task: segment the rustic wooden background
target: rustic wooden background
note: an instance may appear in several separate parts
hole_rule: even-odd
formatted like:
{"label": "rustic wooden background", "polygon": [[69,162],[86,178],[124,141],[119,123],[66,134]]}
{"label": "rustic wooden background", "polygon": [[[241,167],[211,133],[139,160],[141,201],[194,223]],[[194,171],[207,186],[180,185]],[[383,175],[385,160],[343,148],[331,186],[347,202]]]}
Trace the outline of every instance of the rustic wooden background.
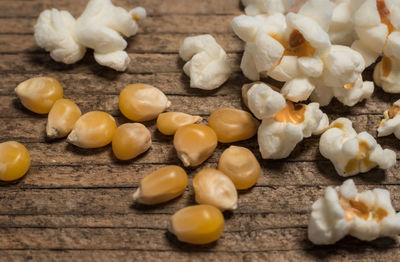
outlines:
{"label": "rustic wooden background", "polygon": [[[370,242],[364,242],[348,237],[332,246],[315,246],[307,240],[307,226],[311,204],[322,195],[327,185],[340,185],[344,179],[336,174],[331,163],[322,157],[318,150],[318,136],[307,139],[297,146],[289,158],[279,161],[261,160],[255,138],[238,144],[249,148],[259,157],[264,173],[255,187],[239,195],[239,209],[226,215],[225,234],[215,243],[200,247],[180,243],[166,231],[168,217],[179,209],[194,203],[193,191],[190,185],[181,198],[156,207],[132,206],[131,194],[145,175],[166,164],[180,164],[169,138],[156,131],[154,121],[146,123],[153,133],[153,145],[150,151],[137,159],[126,163],[118,162],[113,156],[109,146],[94,150],[83,150],[67,144],[64,140],[48,141],[45,136],[46,117],[34,114],[23,108],[13,92],[18,83],[31,77],[42,75],[55,77],[62,83],[66,97],[76,102],[83,111],[103,110],[113,115],[119,123],[127,122],[118,109],[118,94],[125,85],[137,82],[149,83],[163,90],[172,102],[171,110],[197,114],[207,118],[211,111],[221,106],[241,108],[240,86],[248,81],[241,74],[239,67],[243,44],[231,31],[230,20],[243,12],[238,0],[114,0],[115,4],[128,8],[142,5],[148,12],[148,18],[140,22],[140,33],[129,40],[128,50],[132,60],[126,73],[118,73],[96,65],[89,51],[84,60],[74,65],[64,65],[52,61],[48,53],[37,47],[33,38],[33,26],[41,10],[53,7],[68,10],[75,16],[79,15],[87,2],[76,0],[46,0],[36,1],[0,0],[0,141],[16,140],[25,144],[31,154],[32,166],[25,178],[14,184],[0,184],[0,261],[49,260],[74,261],[111,261],[115,260],[148,261],[254,261],[298,261],[326,259],[339,261],[346,260],[400,260],[399,238],[393,239],[385,238]],[[203,33],[211,33],[227,52],[234,68],[234,73],[228,82],[216,91],[208,92],[189,89],[189,80],[182,72],[183,61],[179,59],[177,52],[184,37]],[[372,98],[350,109],[336,102],[323,110],[333,119],[340,116],[349,116],[358,131],[368,131],[375,135],[383,111],[400,96],[386,94],[378,88]],[[380,187],[390,190],[395,209],[400,211],[399,164],[386,172],[376,169],[354,178],[361,189]],[[383,146],[400,152],[399,141],[392,136],[378,139]],[[229,145],[219,145],[215,153],[203,166],[215,167],[220,154]],[[187,169],[191,177],[199,169]],[[370,78],[372,72],[365,72],[366,78]]]}

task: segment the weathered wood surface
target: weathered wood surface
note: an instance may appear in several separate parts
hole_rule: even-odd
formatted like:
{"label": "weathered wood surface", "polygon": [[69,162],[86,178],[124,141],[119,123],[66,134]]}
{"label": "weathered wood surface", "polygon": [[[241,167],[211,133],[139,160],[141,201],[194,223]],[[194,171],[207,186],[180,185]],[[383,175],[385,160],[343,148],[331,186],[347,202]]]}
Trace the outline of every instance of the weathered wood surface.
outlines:
{"label": "weathered wood surface", "polygon": [[[391,239],[384,238],[368,243],[348,237],[334,245],[325,247],[314,246],[307,239],[307,226],[311,204],[322,195],[326,186],[340,184],[345,180],[336,174],[331,163],[322,157],[318,150],[318,137],[312,137],[299,144],[288,159],[277,161],[261,160],[255,138],[237,144],[250,148],[260,160],[264,173],[255,187],[239,194],[239,209],[226,213],[226,228],[223,237],[215,243],[201,247],[180,243],[166,231],[168,218],[178,209],[194,203],[193,191],[190,185],[182,197],[167,204],[151,207],[132,205],[131,195],[145,175],[166,164],[180,164],[172,145],[172,137],[164,136],[156,130],[154,120],[144,124],[151,130],[153,142],[152,149],[135,160],[122,163],[113,157],[110,147],[93,150],[83,150],[67,144],[64,140],[49,141],[45,135],[46,116],[38,116],[23,108],[13,91],[18,83],[33,76],[48,75],[57,78],[63,85],[66,97],[75,101],[83,111],[103,110],[113,115],[119,124],[129,122],[120,113],[117,105],[119,92],[127,83],[142,82],[152,84],[164,91],[172,102],[171,109],[200,115],[206,120],[211,111],[222,106],[239,108],[243,106],[240,97],[241,84],[248,82],[241,74],[239,66],[243,44],[231,32],[230,19],[243,12],[238,0],[136,0],[114,0],[115,4],[127,7],[141,5],[147,9],[149,17],[141,22],[139,34],[129,40],[128,52],[132,60],[126,73],[118,73],[97,65],[89,52],[82,61],[74,65],[64,65],[52,61],[48,54],[36,46],[33,37],[33,26],[39,13],[46,8],[66,9],[76,16],[83,10],[86,1],[70,0],[44,0],[38,1],[0,0],[0,141],[15,140],[23,142],[31,153],[32,167],[23,179],[15,183],[0,183],[0,261],[264,261],[304,261],[326,259],[334,261],[352,260],[363,261],[398,261],[400,254],[399,238]],[[189,80],[182,72],[183,63],[176,52],[185,36],[210,32],[226,50],[235,72],[224,86],[217,90],[208,92],[190,89]],[[332,119],[342,116],[349,116],[358,131],[367,131],[374,135],[382,114],[400,96],[386,94],[377,87],[372,98],[351,108],[345,107],[336,101],[324,109]],[[353,178],[360,189],[379,187],[390,190],[395,210],[400,211],[400,163],[385,172],[377,169]],[[190,178],[203,167],[216,167],[221,152],[230,145],[220,144],[211,158],[202,167],[187,169]],[[384,147],[396,150],[400,159],[400,142],[391,136],[377,139]],[[371,80],[371,70],[364,76]]]}

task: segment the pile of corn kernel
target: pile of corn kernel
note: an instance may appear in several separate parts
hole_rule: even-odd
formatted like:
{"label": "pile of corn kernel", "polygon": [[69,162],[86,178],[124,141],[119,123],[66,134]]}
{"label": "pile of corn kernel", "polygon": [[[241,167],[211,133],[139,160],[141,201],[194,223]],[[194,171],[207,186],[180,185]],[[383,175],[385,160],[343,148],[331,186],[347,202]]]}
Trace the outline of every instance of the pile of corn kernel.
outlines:
{"label": "pile of corn kernel", "polygon": [[[349,176],[368,171],[376,166],[386,170],[395,164],[397,155],[391,150],[383,149],[369,133],[357,133],[348,118],[339,118],[331,123],[319,107],[328,105],[334,96],[344,105],[351,106],[372,96],[373,82],[363,80],[361,72],[382,54],[384,59],[375,66],[374,79],[386,92],[399,93],[400,35],[400,4],[387,0],[364,0],[352,1],[307,0],[300,8],[293,5],[296,1],[274,0],[242,0],[246,14],[232,19],[232,27],[236,35],[246,43],[240,67],[244,75],[252,81],[268,76],[285,83],[281,89],[259,82],[244,85],[242,89],[243,102],[251,112],[232,108],[220,108],[212,112],[206,125],[201,117],[179,112],[165,112],[171,103],[163,92],[154,86],[143,84],[128,85],[120,92],[119,109],[126,118],[134,122],[117,126],[113,117],[105,112],[93,111],[83,114],[75,102],[63,98],[63,88],[55,78],[37,77],[22,82],[15,90],[22,104],[31,111],[40,114],[48,114],[46,133],[49,138],[66,138],[69,143],[82,148],[99,148],[110,144],[115,157],[120,160],[131,160],[148,150],[152,144],[150,131],[141,122],[157,119],[157,130],[165,135],[173,136],[173,145],[185,168],[199,166],[212,155],[218,143],[232,143],[249,139],[257,134],[261,154],[264,159],[280,159],[288,157],[298,143],[312,135],[321,135],[319,147],[321,154],[332,162],[339,176]],[[255,185],[261,173],[261,167],[253,153],[245,147],[230,146],[221,155],[216,168],[202,168],[192,180],[197,205],[181,209],[171,217],[168,230],[181,241],[193,244],[205,244],[215,241],[222,235],[224,227],[223,211],[237,209],[238,191],[248,189]],[[324,196],[313,204],[309,226],[308,237],[314,244],[332,244],[349,234],[363,240],[372,240],[381,236],[392,236],[400,233],[400,218],[391,205],[389,191],[378,189],[358,193],[352,180],[346,180],[341,187],[328,187]],[[218,88],[228,79],[232,71],[226,53],[210,34],[185,38],[178,53],[185,62],[183,72],[190,77],[190,87],[208,90]],[[170,164],[145,176],[133,196],[133,202],[146,205],[160,204],[181,196],[187,187],[188,175],[182,167]],[[84,15],[76,21],[86,26],[80,29],[80,41],[68,30],[68,38],[73,42],[51,43],[46,34],[49,13],[44,12],[36,29],[38,44],[49,50],[54,60],[69,63],[69,57],[80,60],[91,41],[86,44],[85,33],[92,33],[94,38],[99,37],[90,27],[89,18]],[[0,143],[0,180],[9,181],[21,179],[30,167],[30,154],[23,145],[14,141]],[[120,44],[109,53],[103,55],[98,47],[94,47],[96,61],[117,70],[124,71],[130,61]],[[387,110],[378,129],[378,136],[393,134],[400,138],[400,100]],[[145,18],[145,9],[134,9],[129,13],[114,7],[110,1],[102,0],[108,10],[119,10],[135,21],[125,25],[131,31],[126,37],[137,32],[136,17]],[[75,26],[74,18],[62,16],[54,9],[52,19],[66,19]],[[309,99],[314,103],[304,104],[297,103]],[[364,15],[369,12],[375,14],[372,19]],[[117,41],[124,41],[120,36]]]}

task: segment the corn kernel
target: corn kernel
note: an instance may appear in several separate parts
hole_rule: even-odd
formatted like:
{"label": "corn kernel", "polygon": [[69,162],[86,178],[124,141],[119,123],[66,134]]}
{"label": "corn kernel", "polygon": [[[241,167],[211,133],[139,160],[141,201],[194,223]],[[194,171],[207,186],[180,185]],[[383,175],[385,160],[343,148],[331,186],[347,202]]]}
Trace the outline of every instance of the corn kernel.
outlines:
{"label": "corn kernel", "polygon": [[204,125],[198,124],[190,124],[178,128],[175,134],[174,139],[174,146],[177,152],[179,159],[181,159],[185,167],[186,166],[195,166],[199,165],[212,155],[217,145],[217,137],[214,131],[209,127]]}
{"label": "corn kernel", "polygon": [[186,187],[188,182],[188,178],[185,170],[178,166],[174,165],[170,165],[159,169],[153,172],[147,176],[141,181],[140,186],[137,190],[133,195],[134,201],[143,204],[152,205],[161,203],[166,202],[179,196],[183,193]]}
{"label": "corn kernel", "polygon": [[150,85],[142,84],[133,84],[125,87],[121,92],[119,98],[119,106],[120,110],[124,116],[131,120],[136,121],[148,121],[154,119],[167,108],[171,105],[164,93],[157,88]]}
{"label": "corn kernel", "polygon": [[231,179],[237,189],[246,189],[252,187],[256,183],[259,178],[261,171],[260,165],[252,152],[246,148],[242,147],[235,146],[231,146],[223,152],[220,158],[218,165],[218,169]]}
{"label": "corn kernel", "polygon": [[93,111],[85,114],[80,117],[76,122],[73,129],[69,135],[67,139],[68,142],[82,148],[95,148],[102,147],[110,143],[117,128],[115,121],[113,117],[107,113],[99,111]]}
{"label": "corn kernel", "polygon": [[199,116],[193,116],[185,113],[177,112],[169,112],[165,113],[161,113],[158,117],[157,120],[157,127],[159,131],[163,134],[168,135],[174,135],[177,129],[182,126],[195,123],[200,121],[203,119]]}
{"label": "corn kernel", "polygon": [[15,91],[24,106],[31,111],[40,114],[47,114],[51,109],[54,103],[59,99],[63,98],[63,90],[61,85],[56,79],[48,77],[36,77],[27,80],[19,84],[15,89]]}
{"label": "corn kernel", "polygon": [[72,130],[75,123],[79,118],[82,114],[80,109],[75,103],[70,100],[66,99],[60,99],[55,102],[48,115],[48,119],[46,129],[47,136],[51,138],[61,138],[67,136]]}
{"label": "corn kernel", "polygon": [[257,132],[259,124],[259,121],[257,120],[248,112],[241,110],[229,108],[220,108],[214,111],[213,111],[208,120],[208,126],[214,130],[217,135],[219,142],[224,143],[230,143],[248,139],[254,136]]}
{"label": "corn kernel", "polygon": [[212,205],[220,209],[221,211],[226,210],[233,210],[237,208],[237,191],[233,183],[230,178],[220,171],[216,169],[210,168],[205,168],[195,175],[193,181],[193,185],[195,192],[195,197],[196,201],[200,204],[207,204]]}
{"label": "corn kernel", "polygon": [[118,127],[113,137],[112,142],[112,147],[114,154],[118,159],[123,160],[127,160],[132,159],[141,154],[149,149],[152,143],[150,131],[142,124],[138,123],[127,123]]}
{"label": "corn kernel", "polygon": [[169,231],[175,235],[180,241],[192,244],[207,244],[216,241],[222,235],[224,228],[224,218],[221,212],[215,207],[208,205],[198,205],[196,206],[189,206],[178,211],[171,217],[169,225]]}
{"label": "corn kernel", "polygon": [[7,142],[0,143],[0,180],[5,181],[11,181],[16,180],[20,178],[25,175],[29,168],[31,162],[29,153],[25,146],[15,141],[9,141]]}

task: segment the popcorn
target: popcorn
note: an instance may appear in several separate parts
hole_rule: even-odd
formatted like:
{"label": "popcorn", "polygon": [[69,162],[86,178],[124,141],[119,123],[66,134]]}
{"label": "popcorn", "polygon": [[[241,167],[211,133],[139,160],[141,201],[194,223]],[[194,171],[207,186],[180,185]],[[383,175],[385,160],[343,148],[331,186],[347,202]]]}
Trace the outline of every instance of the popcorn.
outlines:
{"label": "popcorn", "polygon": [[34,27],[34,36],[36,41],[39,46],[50,52],[50,55],[55,61],[70,64],[74,63],[82,59],[86,51],[86,47],[76,41],[76,37],[73,32],[74,32],[76,21],[70,13],[66,11],[60,11],[56,9],[52,9],[50,10],[46,10],[41,13],[35,26]]}
{"label": "popcorn", "polygon": [[38,45],[49,51],[52,58],[56,61],[70,64],[79,61],[84,55],[87,47],[93,49],[95,60],[100,64],[104,66],[110,67],[118,71],[125,71],[130,61],[128,54],[124,50],[128,44],[122,36],[129,37],[136,34],[138,29],[137,21],[146,17],[146,12],[143,8],[138,7],[128,12],[123,8],[114,6],[110,0],[91,0],[82,14],[76,21],[68,11],[59,11],[55,9],[50,10],[46,10],[41,13],[35,26],[35,38]]}
{"label": "popcorn", "polygon": [[206,34],[192,37],[187,37],[184,41],[179,51],[179,55],[183,60],[187,61],[183,68],[185,74],[190,77],[190,86],[193,88],[197,88],[207,90],[215,89],[222,85],[229,77],[231,73],[231,68],[225,52],[222,48],[211,35]]}
{"label": "popcorn", "polygon": [[384,56],[382,59],[375,67],[373,75],[373,78],[376,84],[381,87],[385,92],[392,93],[400,93],[400,60],[393,57]]}
{"label": "popcorn", "polygon": [[399,115],[400,109],[400,100],[397,100],[390,109],[386,110],[384,113],[384,118],[379,125],[378,132],[378,137],[387,136],[391,134],[394,134],[399,140],[400,138],[400,113]]}
{"label": "popcorn", "polygon": [[[345,105],[352,106],[362,100],[371,96],[373,91],[373,82],[362,82],[361,74],[365,67],[365,62],[362,55],[348,47],[339,45],[331,45],[328,33],[333,12],[333,8],[331,2],[327,0],[308,0],[300,9],[298,13],[288,13],[286,16],[278,12],[270,16],[264,15],[247,16],[243,15],[236,17],[232,20],[232,27],[237,36],[246,42],[245,50],[242,59],[241,68],[245,76],[254,81],[258,81],[261,77],[268,76],[285,83],[281,91],[285,98],[294,102],[304,101],[310,97],[321,105],[327,105],[334,96]],[[355,10],[362,0],[352,1],[343,1],[348,9]]]}
{"label": "popcorn", "polygon": [[314,202],[308,227],[308,237],[311,242],[318,245],[326,245],[333,244],[343,238],[348,234],[361,240],[370,241],[380,237],[392,237],[400,233],[400,213],[396,213],[391,203],[389,191],[382,189],[365,190],[359,194],[352,179],[348,179],[342,185],[335,188],[331,187],[327,188],[323,197]]}
{"label": "popcorn", "polygon": [[262,120],[262,119],[272,117],[286,106],[286,102],[284,97],[278,92],[272,88],[268,85],[260,82],[261,83],[254,83],[250,85],[244,85],[242,94],[245,94],[245,103],[253,114],[259,119]]}
{"label": "popcorn", "polygon": [[378,166],[383,169],[387,169],[393,166],[396,162],[396,153],[388,149],[383,150],[382,148],[371,135],[366,132],[357,133],[353,128],[350,120],[346,118],[339,118],[332,122],[328,130],[323,133],[320,139],[319,146],[321,154],[332,162],[338,174],[342,176],[346,177],[366,172],[375,167]]}
{"label": "popcorn", "polygon": [[298,104],[294,105],[291,101],[287,101],[286,106],[272,117],[263,119],[258,131],[258,142],[263,159],[279,159],[288,157],[298,143],[306,137],[309,137],[313,134],[320,134],[328,125],[328,118],[319,108],[319,103],[311,103],[307,105],[303,104]]}
{"label": "popcorn", "polygon": [[373,63],[379,55],[384,54],[387,56],[392,56],[397,59],[400,59],[400,52],[396,47],[400,47],[400,22],[400,5],[398,1],[386,0],[365,0],[354,14],[354,22],[355,30],[359,39],[353,43],[352,48],[360,52],[364,57],[367,66]]}
{"label": "popcorn", "polygon": [[241,2],[245,7],[245,11],[246,15],[252,16],[260,14],[268,14],[270,15],[276,13],[284,13],[290,9],[295,3],[297,1],[293,0],[242,0]]}

